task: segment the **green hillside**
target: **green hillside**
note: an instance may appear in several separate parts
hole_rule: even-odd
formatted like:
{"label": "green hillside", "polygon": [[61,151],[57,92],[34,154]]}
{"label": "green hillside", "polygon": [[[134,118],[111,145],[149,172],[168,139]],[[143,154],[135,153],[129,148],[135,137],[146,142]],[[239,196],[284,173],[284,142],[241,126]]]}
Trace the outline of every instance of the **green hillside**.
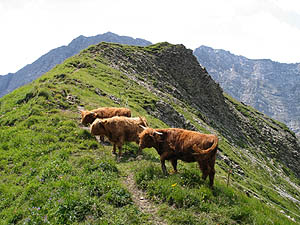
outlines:
{"label": "green hillside", "polygon": [[[220,87],[213,81],[204,68],[200,67],[192,53],[181,45],[173,45],[162,43],[145,47],[135,47],[124,45],[103,43],[90,47],[56,67],[31,84],[22,87],[0,99],[0,224],[300,224],[300,180],[297,176],[299,169],[299,139],[283,125],[269,118],[250,107],[242,104],[223,93]],[[164,177],[160,167],[159,156],[154,149],[143,149],[143,156],[136,156],[138,147],[134,142],[124,145],[123,157],[118,164],[111,152],[113,146],[100,144],[80,123],[80,109],[94,109],[102,106],[124,106],[130,108],[135,116],[144,116],[153,128],[172,127],[179,127],[217,134],[220,140],[214,189],[210,190],[208,181],[201,181],[201,173],[196,163],[184,163],[179,160],[178,169],[179,173]],[[232,171],[228,185],[228,171]],[[166,166],[171,171],[171,165],[167,161]]]}

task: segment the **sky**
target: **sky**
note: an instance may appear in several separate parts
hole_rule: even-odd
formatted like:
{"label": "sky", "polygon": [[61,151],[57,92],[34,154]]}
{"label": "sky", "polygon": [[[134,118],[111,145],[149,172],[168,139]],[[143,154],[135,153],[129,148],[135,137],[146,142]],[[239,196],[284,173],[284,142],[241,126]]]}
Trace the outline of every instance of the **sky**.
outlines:
{"label": "sky", "polygon": [[166,41],[173,44],[184,44],[187,48],[194,49],[202,45],[208,46],[217,49],[223,49],[237,55],[241,55],[251,59],[268,59],[284,63],[300,63],[300,0],[150,0],[19,0],[0,0],[0,76],[9,73],[14,73],[28,64],[30,64],[52,49],[68,44],[79,35],[92,36],[105,33],[109,31],[119,35],[145,39],[153,43]]}

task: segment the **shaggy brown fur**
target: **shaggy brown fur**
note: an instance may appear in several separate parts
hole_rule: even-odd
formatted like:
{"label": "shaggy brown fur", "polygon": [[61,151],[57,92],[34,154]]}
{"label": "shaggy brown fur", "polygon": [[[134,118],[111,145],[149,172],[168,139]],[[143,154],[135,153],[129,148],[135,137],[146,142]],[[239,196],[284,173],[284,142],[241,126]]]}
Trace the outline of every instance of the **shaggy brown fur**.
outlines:
{"label": "shaggy brown fur", "polygon": [[[91,133],[94,135],[102,135],[106,136],[113,145],[113,153],[116,153],[116,145],[119,149],[119,158],[122,153],[122,147],[125,142],[134,142],[139,143],[139,135],[143,130],[142,126],[148,127],[147,122],[145,118],[140,117],[130,118],[120,116],[122,117],[115,117],[104,119],[97,119],[92,123],[91,128]],[[141,152],[139,149],[139,153]]]}
{"label": "shaggy brown fur", "polygon": [[131,113],[130,109],[126,108],[108,107],[100,107],[102,108],[95,109],[91,111],[81,111],[81,123],[86,126],[89,124],[92,124],[96,118],[100,118],[101,119],[106,118],[110,118],[116,116],[120,116],[131,117]]}
{"label": "shaggy brown fur", "polygon": [[160,156],[162,170],[165,175],[169,174],[168,173],[165,164],[165,160],[170,160],[175,172],[177,172],[177,160],[179,159],[185,162],[198,162],[200,170],[202,171],[202,176],[204,180],[205,180],[209,174],[210,186],[213,186],[215,171],[214,167],[218,145],[218,139],[216,135],[208,134],[203,134],[198,132],[175,128],[161,129],[157,129],[147,128],[139,135],[140,139],[139,146],[141,150],[147,148],[154,147],[157,151]]}

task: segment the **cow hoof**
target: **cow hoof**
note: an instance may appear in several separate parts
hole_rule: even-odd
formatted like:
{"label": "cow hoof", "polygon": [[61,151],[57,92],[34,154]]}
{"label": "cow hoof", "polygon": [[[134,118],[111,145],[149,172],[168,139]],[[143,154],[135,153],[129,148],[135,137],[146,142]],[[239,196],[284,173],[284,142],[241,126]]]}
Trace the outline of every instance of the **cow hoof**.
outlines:
{"label": "cow hoof", "polygon": [[177,174],[177,171],[176,170],[172,170],[168,173],[173,174]]}
{"label": "cow hoof", "polygon": [[139,155],[135,158],[138,160],[142,160],[143,158],[143,156],[141,155]]}
{"label": "cow hoof", "polygon": [[116,160],[119,164],[120,162],[122,158],[123,157],[118,156],[120,157],[116,157],[118,158]]}

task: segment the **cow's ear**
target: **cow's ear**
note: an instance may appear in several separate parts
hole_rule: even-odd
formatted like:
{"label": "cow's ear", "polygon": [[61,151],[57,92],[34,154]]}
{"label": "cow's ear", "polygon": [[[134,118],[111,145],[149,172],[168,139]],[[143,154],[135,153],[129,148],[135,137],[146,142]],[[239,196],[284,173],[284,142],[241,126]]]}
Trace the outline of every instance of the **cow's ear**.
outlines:
{"label": "cow's ear", "polygon": [[97,118],[97,114],[94,112],[90,112],[90,114],[93,118]]}
{"label": "cow's ear", "polygon": [[98,119],[100,120],[99,125],[100,123],[102,127],[105,127],[105,124],[107,124],[107,120]]}
{"label": "cow's ear", "polygon": [[104,127],[100,120],[98,120],[96,124],[97,128],[99,129],[104,128]]}
{"label": "cow's ear", "polygon": [[162,133],[154,133],[153,135],[158,142],[163,142],[164,140],[164,138]]}

